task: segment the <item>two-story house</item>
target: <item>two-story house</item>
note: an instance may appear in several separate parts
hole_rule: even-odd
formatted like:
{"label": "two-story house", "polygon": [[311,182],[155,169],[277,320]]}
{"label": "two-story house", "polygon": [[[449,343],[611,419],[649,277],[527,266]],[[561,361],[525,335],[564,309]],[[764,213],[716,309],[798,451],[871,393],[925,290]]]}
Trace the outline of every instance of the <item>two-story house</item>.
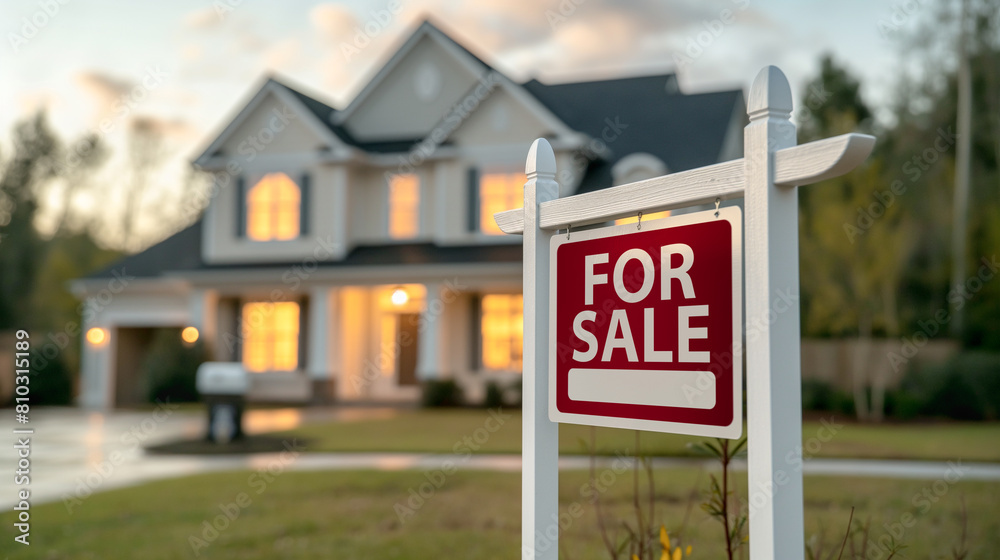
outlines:
{"label": "two-story house", "polygon": [[522,319],[520,237],[500,235],[492,213],[521,206],[526,149],[536,137],[547,137],[556,152],[562,194],[584,192],[741,157],[745,114],[742,90],[684,95],[672,74],[556,84],[511,81],[427,21],[418,27],[347,106],[340,110],[270,77],[193,163],[214,176],[210,202],[200,221],[158,244],[74,283],[76,294],[87,302],[79,403],[91,407],[111,407],[141,400],[138,366],[155,327],[188,327],[183,336],[206,341],[216,361],[240,361],[254,377],[255,398],[267,400],[411,401],[419,398],[420,380],[454,378],[472,399],[482,395],[486,381],[516,379],[521,369]]}

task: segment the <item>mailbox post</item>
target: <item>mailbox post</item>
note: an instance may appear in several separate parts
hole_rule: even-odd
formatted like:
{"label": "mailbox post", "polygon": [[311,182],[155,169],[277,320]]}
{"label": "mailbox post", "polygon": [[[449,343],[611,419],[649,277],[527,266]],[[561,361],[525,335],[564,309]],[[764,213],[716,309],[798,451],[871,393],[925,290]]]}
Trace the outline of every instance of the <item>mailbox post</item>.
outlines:
{"label": "mailbox post", "polygon": [[207,439],[215,443],[224,444],[243,437],[242,420],[249,384],[249,376],[241,364],[228,362],[204,362],[197,370],[196,387],[206,403],[207,411]]}

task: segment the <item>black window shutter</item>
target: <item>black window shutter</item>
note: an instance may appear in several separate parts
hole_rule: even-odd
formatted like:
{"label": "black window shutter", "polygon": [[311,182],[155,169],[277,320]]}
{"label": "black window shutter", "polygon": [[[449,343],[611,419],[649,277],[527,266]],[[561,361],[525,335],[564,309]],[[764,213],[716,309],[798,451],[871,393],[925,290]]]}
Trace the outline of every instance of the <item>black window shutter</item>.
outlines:
{"label": "black window shutter", "polygon": [[479,176],[478,169],[473,167],[468,169],[468,223],[467,225],[468,231],[473,232],[479,231],[479,220],[480,222],[479,209],[480,200],[479,193]]}
{"label": "black window shutter", "polygon": [[233,361],[243,363],[243,341],[246,334],[245,330],[250,326],[243,323],[243,306],[245,302],[242,298],[234,298],[235,311],[234,316],[234,333],[235,338],[233,348]]}
{"label": "black window shutter", "polygon": [[311,191],[311,179],[309,173],[303,173],[300,183],[300,236],[304,236],[308,234],[310,225],[309,220],[310,211],[309,206]]}
{"label": "black window shutter", "polygon": [[245,180],[243,176],[238,176],[236,179],[237,204],[236,237],[239,238],[245,237],[247,226],[247,198],[246,193]]}
{"label": "black window shutter", "polygon": [[311,366],[308,362],[309,315],[312,311],[311,308],[312,300],[304,296],[297,301],[300,309],[299,318],[298,350],[298,371],[305,371]]}
{"label": "black window shutter", "polygon": [[469,331],[471,335],[470,354],[470,368],[472,372],[479,372],[481,368],[481,362],[482,344],[481,339],[482,335],[481,328],[481,296],[477,294],[470,295],[470,319],[471,323]]}

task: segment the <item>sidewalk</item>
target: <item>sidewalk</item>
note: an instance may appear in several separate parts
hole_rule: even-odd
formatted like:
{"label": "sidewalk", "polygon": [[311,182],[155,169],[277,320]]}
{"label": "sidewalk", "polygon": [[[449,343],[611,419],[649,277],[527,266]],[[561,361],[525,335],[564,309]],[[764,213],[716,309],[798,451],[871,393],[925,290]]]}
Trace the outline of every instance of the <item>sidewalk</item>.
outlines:
{"label": "sidewalk", "polygon": [[[63,500],[64,496],[131,486],[151,481],[217,471],[264,468],[281,458],[279,453],[270,453],[236,456],[183,456],[147,455],[141,447],[185,437],[197,437],[204,428],[204,415],[194,412],[135,412],[89,413],[74,409],[48,409],[32,420],[31,491],[32,504]],[[441,469],[448,461],[462,469],[516,472],[521,468],[521,455],[463,455],[404,453],[304,453],[285,468],[299,471],[369,469],[390,471],[408,469],[428,470]],[[817,475],[931,479],[942,478],[949,469],[958,469],[963,480],[1000,480],[1000,463],[978,463],[839,459],[811,459],[803,462],[804,475]],[[325,410],[278,409],[249,412],[246,424],[250,434],[292,428],[305,421],[319,419],[359,420],[395,414],[391,408]],[[654,458],[653,467],[717,467],[713,461],[689,458]],[[8,509],[14,505],[18,487],[13,484],[13,476],[0,477],[0,508]],[[584,456],[563,456],[559,468],[567,470],[589,468],[589,458]],[[5,444],[0,447],[0,468],[14,470],[16,459],[12,445]],[[6,422],[0,426],[0,432],[10,434],[14,423]],[[734,462],[735,470],[745,470],[746,462]],[[598,465],[610,464],[613,458],[599,458]]]}

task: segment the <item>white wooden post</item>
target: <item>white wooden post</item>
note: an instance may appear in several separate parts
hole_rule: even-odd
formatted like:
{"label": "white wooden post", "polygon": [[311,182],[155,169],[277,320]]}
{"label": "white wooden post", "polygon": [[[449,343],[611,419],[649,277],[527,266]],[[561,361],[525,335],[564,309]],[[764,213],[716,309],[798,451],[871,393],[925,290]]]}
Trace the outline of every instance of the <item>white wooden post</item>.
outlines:
{"label": "white wooden post", "polygon": [[431,380],[449,377],[443,367],[442,359],[445,355],[441,351],[441,342],[444,338],[442,332],[445,320],[443,316],[445,312],[441,289],[442,285],[438,282],[429,282],[425,284],[426,290],[426,307],[421,316],[421,331],[417,341],[418,345],[416,371],[417,378],[421,381]]}
{"label": "white wooden post", "polygon": [[550,242],[555,230],[541,230],[538,223],[539,204],[558,198],[559,187],[555,180],[556,166],[553,150],[545,139],[536,139],[529,149],[525,168],[527,180],[524,186],[523,235],[523,391],[522,478],[522,560],[557,560],[558,553],[558,425],[550,421],[548,415],[548,383],[549,349],[547,345],[549,324],[549,268]]}
{"label": "white wooden post", "polygon": [[[790,87],[783,73],[770,65],[757,75],[750,90],[747,109],[750,120],[744,135],[745,193],[745,239],[747,334],[747,373],[749,536],[750,557],[754,560],[804,558],[804,540],[802,474],[788,458],[801,443],[800,326],[798,296],[798,200],[796,187],[775,185],[775,151],[796,145],[795,127],[789,120],[793,106]],[[780,311],[772,305],[778,292],[794,294],[792,303]]]}

